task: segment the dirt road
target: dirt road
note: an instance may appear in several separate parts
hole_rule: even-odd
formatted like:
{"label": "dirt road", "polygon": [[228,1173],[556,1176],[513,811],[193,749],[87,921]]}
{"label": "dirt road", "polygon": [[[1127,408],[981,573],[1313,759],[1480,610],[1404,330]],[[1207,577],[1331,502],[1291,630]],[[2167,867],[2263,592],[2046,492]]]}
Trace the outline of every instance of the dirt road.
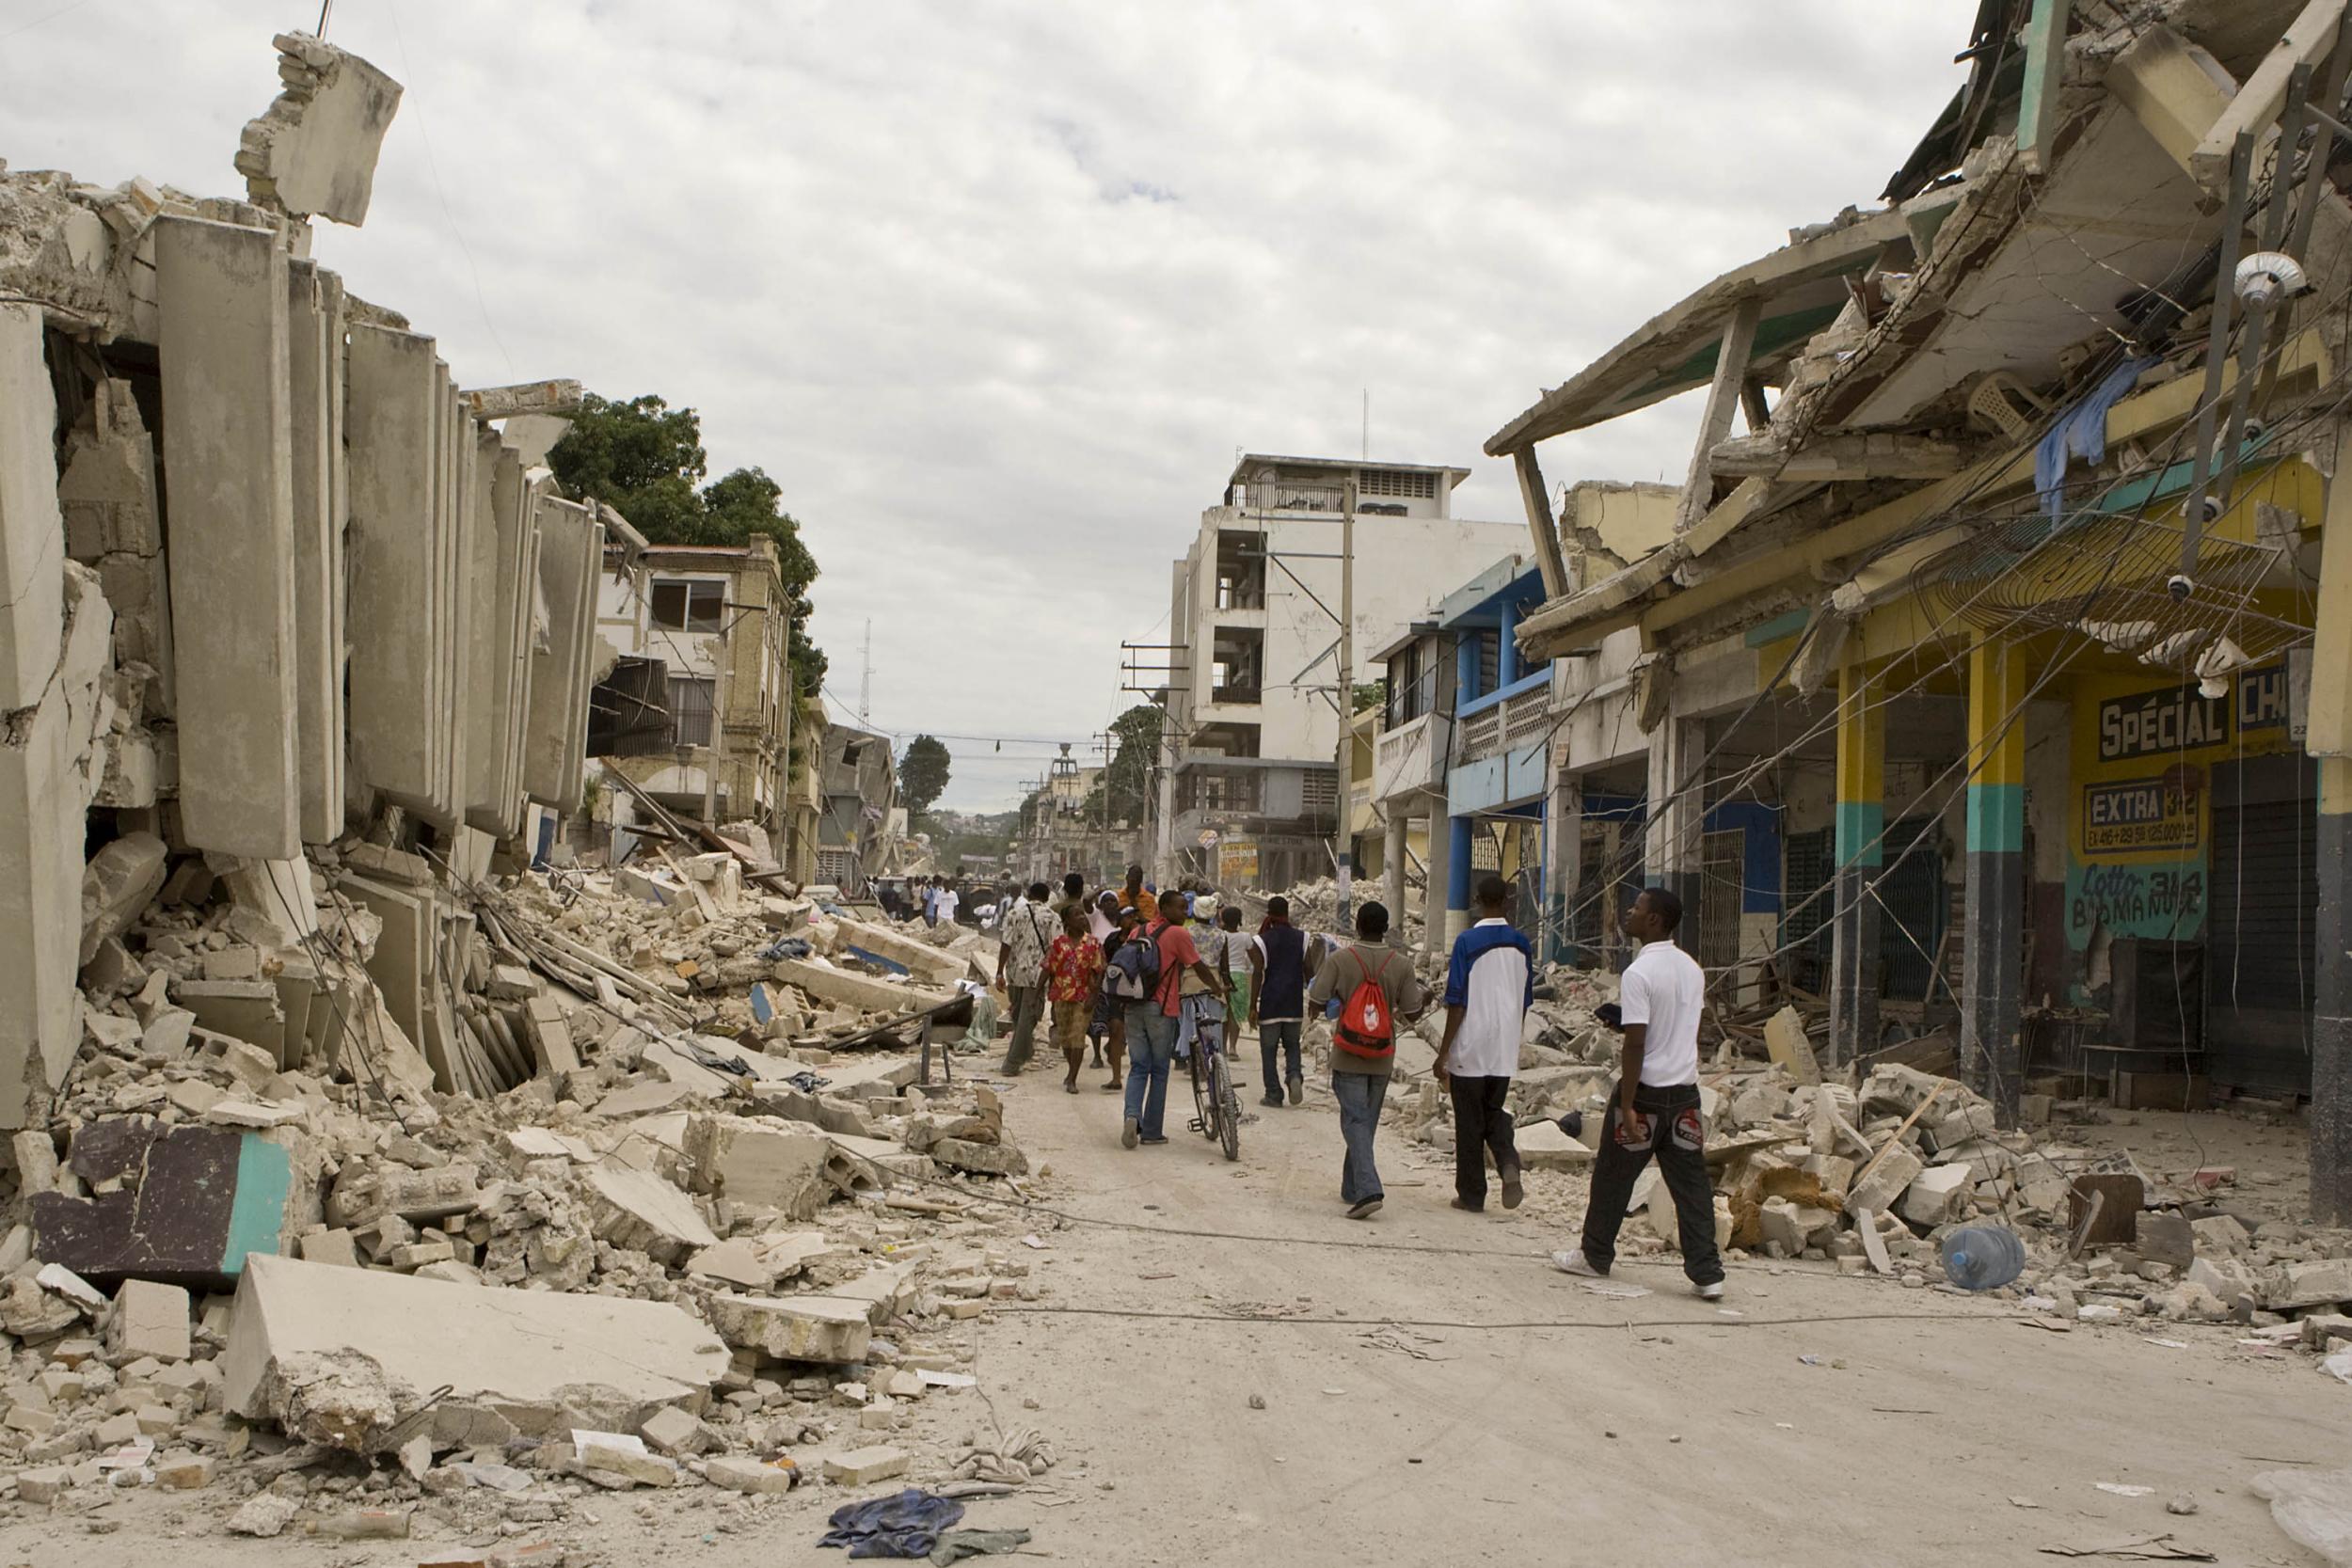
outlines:
{"label": "dirt road", "polygon": [[[1041,1427],[1065,1456],[1044,1491],[973,1504],[967,1525],[1032,1528],[1031,1556],[1123,1568],[1519,1561],[1873,1565],[1894,1561],[2034,1562],[2039,1549],[2166,1534],[2234,1563],[2304,1563],[2245,1481],[2279,1464],[2352,1465],[2352,1395],[2303,1358],[2249,1354],[2230,1331],[2157,1323],[2048,1333],[2005,1306],[1795,1265],[1735,1265],[1722,1307],[1692,1299],[1673,1266],[1623,1266],[1618,1283],[1651,1289],[1636,1301],[1600,1296],[1542,1263],[1581,1201],[1581,1178],[1535,1172],[1518,1214],[1454,1212],[1448,1163],[1382,1136],[1388,1209],[1368,1225],[1340,1215],[1335,1114],[1321,1089],[1301,1108],[1253,1112],[1237,1166],[1195,1134],[1131,1153],[1117,1145],[1118,1104],[1090,1071],[1077,1097],[1040,1071],[1011,1089],[1009,1113],[1054,1207],[1096,1225],[1026,1216],[1044,1250],[1025,1250],[1043,1300],[980,1324],[977,1371],[999,1421]],[[843,1557],[813,1548],[825,1513],[853,1494],[810,1488],[756,1504],[712,1492],[585,1497],[571,1522],[537,1531],[607,1563],[834,1564]],[[219,1507],[149,1495],[109,1506],[119,1533],[87,1536],[73,1521],[24,1518],[0,1526],[0,1564],[152,1561],[156,1535],[185,1531],[168,1549],[183,1566],[416,1564],[450,1543],[245,1542],[219,1535]],[[969,1395],[928,1402],[921,1419],[945,1431],[985,1427],[990,1409]],[[2153,1488],[2138,1497],[2099,1491],[2098,1482]]]}

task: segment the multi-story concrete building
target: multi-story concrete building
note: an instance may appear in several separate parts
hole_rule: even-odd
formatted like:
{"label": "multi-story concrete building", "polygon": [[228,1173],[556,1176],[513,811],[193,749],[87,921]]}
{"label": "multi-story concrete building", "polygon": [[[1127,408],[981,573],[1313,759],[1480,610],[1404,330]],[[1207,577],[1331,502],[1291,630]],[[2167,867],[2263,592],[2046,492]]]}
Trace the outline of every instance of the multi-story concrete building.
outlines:
{"label": "multi-story concrete building", "polygon": [[889,870],[889,854],[904,830],[905,812],[898,802],[895,762],[889,736],[834,722],[825,731],[821,763],[822,811],[818,822],[817,879],[853,895],[863,893],[869,879]]}
{"label": "multi-story concrete building", "polygon": [[[774,542],[761,538],[741,546],[608,546],[597,594],[597,631],[623,657],[660,660],[665,673],[660,700],[669,714],[665,745],[645,753],[606,760],[670,810],[708,822],[755,822],[776,842],[767,847],[779,857],[787,828],[787,780],[794,705],[788,658],[789,602]],[[630,802],[614,802],[616,826],[635,820]]]}
{"label": "multi-story concrete building", "polygon": [[[1155,861],[1163,879],[1248,861],[1258,886],[1275,890],[1327,870],[1343,790],[1338,778],[1341,557],[1347,497],[1354,497],[1353,568],[1347,587],[1355,658],[1351,684],[1367,684],[1379,675],[1371,657],[1424,610],[1438,588],[1462,580],[1524,544],[1524,531],[1515,525],[1455,518],[1450,501],[1467,468],[1251,454],[1237,462],[1219,503],[1203,512],[1196,539],[1172,567],[1170,664]],[[1228,846],[1248,846],[1247,857],[1211,851]]]}

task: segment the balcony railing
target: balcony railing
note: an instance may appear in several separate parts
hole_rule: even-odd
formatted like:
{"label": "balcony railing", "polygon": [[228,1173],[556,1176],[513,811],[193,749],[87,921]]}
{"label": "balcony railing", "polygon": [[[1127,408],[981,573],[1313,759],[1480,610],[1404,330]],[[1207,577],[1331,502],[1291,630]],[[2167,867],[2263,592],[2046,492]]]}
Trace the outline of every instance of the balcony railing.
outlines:
{"label": "balcony railing", "polygon": [[1500,698],[1457,719],[1453,761],[1458,766],[1529,744],[1546,736],[1553,719],[1549,682],[1547,676],[1534,676],[1499,694]]}
{"label": "balcony railing", "polygon": [[1405,793],[1441,788],[1453,720],[1447,715],[1424,714],[1400,726],[1383,732],[1375,737],[1372,793],[1374,800],[1388,800]]}

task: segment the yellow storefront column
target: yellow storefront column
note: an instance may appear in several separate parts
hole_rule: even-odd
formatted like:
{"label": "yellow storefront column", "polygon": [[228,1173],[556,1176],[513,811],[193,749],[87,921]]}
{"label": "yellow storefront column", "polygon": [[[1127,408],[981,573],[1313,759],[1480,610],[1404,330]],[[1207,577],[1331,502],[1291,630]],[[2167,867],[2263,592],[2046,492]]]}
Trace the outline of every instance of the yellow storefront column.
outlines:
{"label": "yellow storefront column", "polygon": [[1836,741],[1836,863],[1829,1047],[1833,1062],[1843,1063],[1877,1046],[1879,1036],[1880,910],[1872,886],[1883,862],[1885,731],[1883,681],[1850,664],[1839,672]]}
{"label": "yellow storefront column", "polygon": [[1993,1101],[2001,1127],[2014,1127],[2020,1090],[2020,999],[2026,890],[2024,842],[2025,701],[2029,683],[2024,651],[1996,638],[1973,648],[1968,660],[1965,899],[1961,1059],[1972,1085]]}

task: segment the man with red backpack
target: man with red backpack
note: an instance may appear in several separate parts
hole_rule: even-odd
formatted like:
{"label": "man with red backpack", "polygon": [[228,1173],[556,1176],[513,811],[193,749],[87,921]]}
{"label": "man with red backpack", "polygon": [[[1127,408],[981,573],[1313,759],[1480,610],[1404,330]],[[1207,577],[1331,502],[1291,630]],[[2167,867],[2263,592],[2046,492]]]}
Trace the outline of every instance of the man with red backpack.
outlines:
{"label": "man with red backpack", "polygon": [[1385,1200],[1374,1157],[1374,1144],[1393,1064],[1396,1030],[1424,1010],[1428,999],[1408,955],[1388,944],[1389,912],[1382,903],[1368,900],[1356,911],[1356,940],[1327,958],[1318,969],[1308,1000],[1319,1009],[1336,996],[1343,1000],[1331,1038],[1332,1087],[1339,1105],[1345,1148],[1341,1195],[1350,1219],[1370,1219]]}

